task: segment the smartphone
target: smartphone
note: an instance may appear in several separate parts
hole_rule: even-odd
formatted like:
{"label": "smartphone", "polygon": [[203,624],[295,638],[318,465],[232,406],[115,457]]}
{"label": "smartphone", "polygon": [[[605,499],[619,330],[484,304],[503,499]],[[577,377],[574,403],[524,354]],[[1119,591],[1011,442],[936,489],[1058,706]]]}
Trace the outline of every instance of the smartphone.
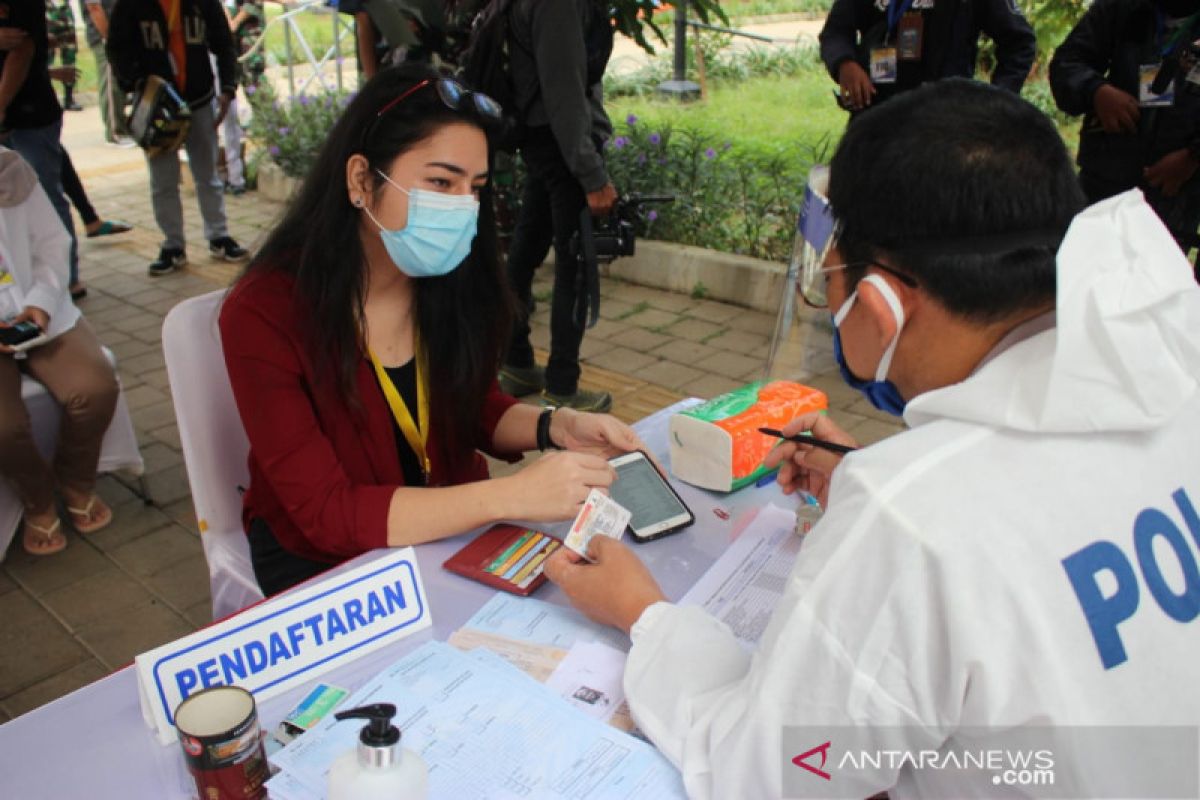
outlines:
{"label": "smartphone", "polygon": [[45,340],[45,335],[41,328],[33,322],[23,321],[8,327],[0,327],[0,343],[12,347],[18,351],[24,350],[41,343]]}
{"label": "smartphone", "polygon": [[636,451],[609,459],[609,463],[617,470],[617,479],[609,490],[611,497],[632,513],[628,528],[633,539],[638,542],[646,542],[680,530],[694,523],[694,515],[671,486],[662,476],[644,452]]}

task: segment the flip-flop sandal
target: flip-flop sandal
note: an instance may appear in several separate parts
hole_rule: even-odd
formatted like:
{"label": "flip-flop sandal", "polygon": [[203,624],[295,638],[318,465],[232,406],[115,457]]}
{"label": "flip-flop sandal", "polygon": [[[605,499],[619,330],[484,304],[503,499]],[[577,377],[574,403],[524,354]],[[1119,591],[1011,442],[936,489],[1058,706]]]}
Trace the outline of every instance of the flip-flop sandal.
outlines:
{"label": "flip-flop sandal", "polygon": [[87,238],[94,238],[102,236],[124,233],[130,231],[134,227],[130,224],[119,220],[104,220],[98,228],[94,231],[87,233]]}
{"label": "flip-flop sandal", "polygon": [[79,534],[90,534],[105,528],[112,522],[113,516],[112,509],[105,507],[107,515],[91,523],[81,523],[77,519],[81,517],[86,520],[91,518],[93,510],[99,500],[98,495],[92,494],[86,506],[81,509],[67,506],[66,510],[72,517],[72,525]]}
{"label": "flip-flop sandal", "polygon": [[[67,547],[67,538],[59,531],[62,521],[56,518],[53,524],[48,527],[38,525],[27,519],[24,523],[25,529],[22,542],[24,550],[29,554],[35,556],[49,556],[60,552]],[[29,533],[31,529],[40,535],[32,539],[32,547]]]}

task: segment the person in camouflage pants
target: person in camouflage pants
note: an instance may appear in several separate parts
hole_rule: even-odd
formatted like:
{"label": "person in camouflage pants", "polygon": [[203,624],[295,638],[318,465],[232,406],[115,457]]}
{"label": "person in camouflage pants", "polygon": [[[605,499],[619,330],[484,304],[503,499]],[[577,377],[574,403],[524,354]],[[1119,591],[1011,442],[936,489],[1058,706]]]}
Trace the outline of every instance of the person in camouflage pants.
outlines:
{"label": "person in camouflage pants", "polygon": [[230,20],[239,56],[240,77],[243,87],[256,87],[265,72],[265,48],[260,48],[252,55],[246,58],[246,54],[262,34],[266,20],[263,0],[236,0],[233,15]]}
{"label": "person in camouflage pants", "polygon": [[[47,31],[51,49],[49,59],[49,67],[54,65],[55,51],[58,55],[59,65],[65,67],[75,67],[77,47],[74,14],[70,5],[70,0],[48,1],[46,8]],[[74,81],[64,83],[63,107],[67,110],[78,111],[83,109],[74,98]]]}

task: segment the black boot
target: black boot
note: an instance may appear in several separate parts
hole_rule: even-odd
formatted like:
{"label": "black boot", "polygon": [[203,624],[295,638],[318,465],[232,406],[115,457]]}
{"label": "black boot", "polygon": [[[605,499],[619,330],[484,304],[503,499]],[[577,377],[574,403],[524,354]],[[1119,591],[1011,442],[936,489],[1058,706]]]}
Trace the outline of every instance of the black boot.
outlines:
{"label": "black boot", "polygon": [[64,93],[63,106],[65,110],[72,111],[81,111],[83,107],[75,101],[73,94],[74,84],[66,84],[64,87]]}

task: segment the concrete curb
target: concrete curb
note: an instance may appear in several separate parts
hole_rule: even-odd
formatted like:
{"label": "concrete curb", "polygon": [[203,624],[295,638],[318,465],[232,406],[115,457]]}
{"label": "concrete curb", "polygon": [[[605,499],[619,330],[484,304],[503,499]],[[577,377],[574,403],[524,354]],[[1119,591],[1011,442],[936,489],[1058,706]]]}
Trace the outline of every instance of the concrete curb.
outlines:
{"label": "concrete curb", "polygon": [[618,259],[601,270],[604,275],[636,284],[738,305],[769,313],[776,313],[784,287],[787,268],[785,264],[675,243],[642,240],[637,242],[635,256]]}

